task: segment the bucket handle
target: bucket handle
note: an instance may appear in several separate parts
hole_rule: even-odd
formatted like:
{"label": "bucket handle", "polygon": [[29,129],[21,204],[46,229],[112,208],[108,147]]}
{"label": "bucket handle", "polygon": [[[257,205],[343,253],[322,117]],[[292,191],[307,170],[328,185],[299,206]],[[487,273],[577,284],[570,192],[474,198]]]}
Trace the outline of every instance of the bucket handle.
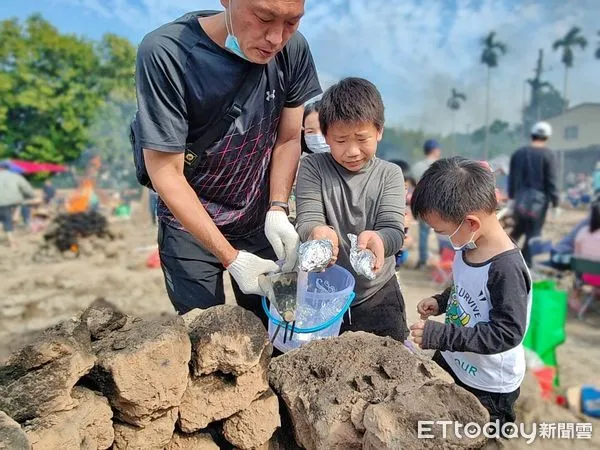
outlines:
{"label": "bucket handle", "polygon": [[[327,321],[322,324],[315,327],[309,328],[302,328],[298,327],[294,328],[294,333],[312,333],[320,331],[330,326],[337,321],[341,319],[346,312],[350,307],[351,304],[355,297],[355,293],[351,292],[348,296],[345,304],[341,311],[333,317]],[[266,297],[262,297],[262,304],[263,310],[271,322],[272,322],[277,326],[285,326],[285,322],[279,320],[272,315],[267,305]]]}

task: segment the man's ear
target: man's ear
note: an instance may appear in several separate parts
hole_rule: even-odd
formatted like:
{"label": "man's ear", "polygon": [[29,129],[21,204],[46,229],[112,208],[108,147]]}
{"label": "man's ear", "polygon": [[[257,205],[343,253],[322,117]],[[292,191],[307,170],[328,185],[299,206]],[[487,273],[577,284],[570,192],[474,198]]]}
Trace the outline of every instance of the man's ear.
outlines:
{"label": "man's ear", "polygon": [[220,0],[221,5],[226,9],[230,7],[229,6],[230,0]]}
{"label": "man's ear", "polygon": [[377,142],[381,142],[383,135],[384,130],[382,126],[382,129],[378,131],[377,138]]}

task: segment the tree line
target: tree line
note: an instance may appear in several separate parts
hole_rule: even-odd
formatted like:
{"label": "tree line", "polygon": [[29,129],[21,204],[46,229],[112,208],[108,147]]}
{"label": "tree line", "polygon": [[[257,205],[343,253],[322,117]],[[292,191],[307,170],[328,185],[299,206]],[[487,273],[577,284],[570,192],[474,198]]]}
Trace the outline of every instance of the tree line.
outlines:
{"label": "tree line", "polygon": [[110,159],[117,157],[128,144],[126,126],[135,108],[134,71],[136,48],[126,39],[113,34],[105,34],[100,41],[96,42],[71,34],[63,34],[39,15],[33,15],[21,23],[16,19],[0,21],[0,158],[14,158],[59,163],[75,161],[84,151],[92,148]]}
{"label": "tree line", "polygon": [[[526,80],[531,90],[530,101],[523,111],[523,127],[526,131],[537,121],[551,117],[561,113],[568,107],[568,80],[569,70],[574,67],[575,57],[575,52],[585,50],[588,45],[588,39],[583,36],[581,27],[573,26],[566,34],[553,42],[552,47],[553,51],[560,52],[560,59],[564,67],[564,79],[562,91],[562,96],[552,84],[543,80],[543,63],[544,51],[540,48],[534,73],[534,77]],[[483,158],[487,159],[490,154],[490,134],[498,134],[493,132],[493,126],[490,126],[490,99],[492,71],[498,67],[502,56],[506,54],[508,50],[507,44],[497,39],[496,32],[492,31],[481,40],[482,49],[479,61],[486,66],[486,93],[485,120],[483,146]],[[447,104],[452,113],[454,125],[454,117],[468,97],[463,93],[459,92],[456,88],[452,88]],[[595,58],[600,59],[600,41],[594,53]],[[495,120],[497,130],[498,125]]]}

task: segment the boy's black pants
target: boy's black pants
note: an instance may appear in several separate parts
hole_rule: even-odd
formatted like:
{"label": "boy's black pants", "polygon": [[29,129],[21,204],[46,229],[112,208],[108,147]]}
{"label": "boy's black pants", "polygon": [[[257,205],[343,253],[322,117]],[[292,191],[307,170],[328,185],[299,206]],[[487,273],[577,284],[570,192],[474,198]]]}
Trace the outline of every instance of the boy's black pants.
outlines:
{"label": "boy's black pants", "polygon": [[432,359],[436,363],[452,376],[456,384],[475,395],[483,406],[487,409],[490,415],[490,422],[494,422],[498,419],[500,428],[506,423],[514,423],[516,418],[514,407],[515,403],[519,396],[520,392],[520,387],[514,391],[509,393],[497,393],[480,390],[462,383],[454,373],[452,369],[445,360],[440,351],[436,351]]}

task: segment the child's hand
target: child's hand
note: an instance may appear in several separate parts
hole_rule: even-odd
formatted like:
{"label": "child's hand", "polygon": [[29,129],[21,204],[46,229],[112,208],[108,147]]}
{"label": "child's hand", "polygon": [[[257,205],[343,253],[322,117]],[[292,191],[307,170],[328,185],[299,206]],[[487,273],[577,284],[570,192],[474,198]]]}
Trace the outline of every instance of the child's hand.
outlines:
{"label": "child's hand", "polygon": [[337,233],[333,229],[328,226],[318,226],[313,229],[311,235],[308,240],[330,240],[333,244],[333,255],[329,265],[330,266],[336,263],[339,250],[339,239]]}
{"label": "child's hand", "polygon": [[382,268],[385,261],[385,253],[383,241],[378,233],[374,231],[367,230],[362,232],[358,237],[358,241],[357,242],[358,248],[362,250],[367,249],[371,251],[375,256],[375,262],[373,270],[376,273]]}
{"label": "child's hand", "polygon": [[417,311],[420,315],[420,317],[423,321],[432,315],[439,315],[439,306],[437,300],[431,297],[422,300],[418,303],[417,307]]}
{"label": "child's hand", "polygon": [[419,321],[410,326],[411,334],[412,339],[414,343],[420,347],[421,347],[423,339],[423,335],[424,331],[425,323],[424,321]]}

